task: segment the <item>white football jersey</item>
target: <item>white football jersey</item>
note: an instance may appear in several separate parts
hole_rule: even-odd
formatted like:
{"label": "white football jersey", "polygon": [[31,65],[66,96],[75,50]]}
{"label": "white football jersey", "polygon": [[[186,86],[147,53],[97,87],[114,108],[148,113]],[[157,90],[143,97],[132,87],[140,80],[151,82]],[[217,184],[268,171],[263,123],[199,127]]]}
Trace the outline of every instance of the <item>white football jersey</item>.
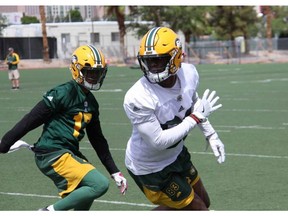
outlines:
{"label": "white football jersey", "polygon": [[[191,108],[193,104],[193,97],[196,93],[199,81],[199,76],[195,67],[191,64],[182,63],[180,68],[177,73],[178,78],[176,84],[171,88],[164,88],[157,84],[150,83],[144,76],[137,81],[127,92],[124,99],[124,109],[133,126],[131,136],[127,144],[125,162],[127,168],[136,175],[143,175],[159,171],[176,160],[181,151],[184,144],[183,139],[195,124],[191,117],[187,117],[191,112]],[[159,130],[166,132],[164,136],[160,136]],[[169,131],[164,129],[174,128]],[[161,125],[161,128],[157,126]]]}

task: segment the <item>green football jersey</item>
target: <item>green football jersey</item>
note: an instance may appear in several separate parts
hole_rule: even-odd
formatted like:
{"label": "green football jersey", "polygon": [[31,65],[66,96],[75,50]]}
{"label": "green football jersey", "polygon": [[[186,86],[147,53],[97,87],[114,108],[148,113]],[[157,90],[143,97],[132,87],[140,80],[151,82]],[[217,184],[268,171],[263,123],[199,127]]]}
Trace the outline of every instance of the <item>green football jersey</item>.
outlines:
{"label": "green football jersey", "polygon": [[79,151],[79,143],[85,134],[84,130],[86,126],[90,122],[92,118],[99,118],[99,106],[97,101],[94,96],[90,91],[85,94],[81,88],[82,87],[73,80],[72,80],[50,90],[44,94],[43,98],[47,106],[53,110],[53,114],[50,120],[44,125],[42,134],[38,141],[35,144],[35,148],[50,152],[57,150],[66,149],[70,150],[77,155],[82,155]]}
{"label": "green football jersey", "polygon": [[[15,61],[19,60],[19,56],[15,53],[11,54],[13,55],[7,55],[6,60],[8,62],[17,62]],[[8,67],[9,70],[16,70],[18,67],[18,63],[16,64],[9,64]]]}

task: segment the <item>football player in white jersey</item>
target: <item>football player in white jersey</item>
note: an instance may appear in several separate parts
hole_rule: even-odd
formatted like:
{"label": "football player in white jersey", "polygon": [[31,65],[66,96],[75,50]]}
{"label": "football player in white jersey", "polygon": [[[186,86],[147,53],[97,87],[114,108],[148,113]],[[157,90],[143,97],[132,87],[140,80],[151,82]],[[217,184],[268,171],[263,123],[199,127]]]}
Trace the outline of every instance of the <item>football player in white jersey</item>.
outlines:
{"label": "football player in white jersey", "polygon": [[149,30],[141,40],[138,56],[140,67],[144,74],[126,93],[123,106],[126,113],[133,127],[131,136],[127,144],[125,159],[125,163],[129,173],[146,197],[157,206],[154,210],[208,210],[210,203],[209,197],[196,168],[191,161],[190,154],[184,144],[185,138],[190,131],[197,126],[202,130],[214,153],[217,158],[218,163],[223,163],[225,159],[224,145],[207,118],[210,114],[222,106],[221,104],[215,105],[219,98],[214,91],[205,90],[202,98],[198,98],[197,89],[199,82],[199,76],[195,67],[191,64],[182,63],[183,53],[181,43],[176,33],[168,27],[156,27]]}

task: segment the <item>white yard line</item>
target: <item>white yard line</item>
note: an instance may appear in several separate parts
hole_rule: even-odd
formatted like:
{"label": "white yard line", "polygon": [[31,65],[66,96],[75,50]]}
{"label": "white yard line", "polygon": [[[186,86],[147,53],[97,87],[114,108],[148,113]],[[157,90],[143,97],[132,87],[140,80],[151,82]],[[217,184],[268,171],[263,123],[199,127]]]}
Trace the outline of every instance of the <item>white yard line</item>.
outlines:
{"label": "white yard line", "polygon": [[[142,207],[155,207],[155,205],[148,204],[142,203],[135,203],[125,202],[113,201],[103,200],[97,199],[99,200],[94,200],[94,202],[105,203],[121,205],[139,206]],[[33,194],[19,193],[5,192],[0,192],[0,194],[5,195],[18,196],[31,197],[48,198],[61,198],[58,196],[47,195]]]}
{"label": "white yard line", "polygon": [[[288,159],[288,156],[269,155],[265,155],[247,154],[229,153],[228,153],[226,153],[226,156],[246,157],[264,158],[277,159]],[[208,155],[213,155],[213,153],[211,152],[204,152],[206,151],[200,152],[190,151],[191,154]],[[111,151],[125,151],[125,149],[119,148],[110,148]],[[93,148],[91,147],[80,147],[81,150],[93,150]]]}

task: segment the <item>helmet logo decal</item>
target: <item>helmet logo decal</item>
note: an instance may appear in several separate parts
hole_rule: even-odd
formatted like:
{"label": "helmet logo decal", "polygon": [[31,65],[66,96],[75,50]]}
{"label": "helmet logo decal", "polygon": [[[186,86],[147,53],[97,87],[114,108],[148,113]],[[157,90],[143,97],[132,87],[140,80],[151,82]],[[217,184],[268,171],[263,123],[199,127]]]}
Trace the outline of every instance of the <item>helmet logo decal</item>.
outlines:
{"label": "helmet logo decal", "polygon": [[101,56],[99,52],[94,46],[88,45],[88,46],[91,50],[93,54],[94,58],[94,60],[95,64],[92,66],[91,67],[103,66],[102,65],[102,61]]}
{"label": "helmet logo decal", "polygon": [[150,52],[149,53],[154,51],[155,37],[158,31],[161,27],[154,27],[156,28],[152,28],[149,32],[146,39],[145,46],[146,49],[145,50],[146,52]]}
{"label": "helmet logo decal", "polygon": [[78,60],[78,59],[76,55],[73,55],[71,59],[71,62],[74,66],[75,64],[75,67],[79,70],[81,70],[81,65],[77,64]]}
{"label": "helmet logo decal", "polygon": [[71,61],[73,64],[77,63],[78,59],[76,55],[73,55],[71,59]]}
{"label": "helmet logo decal", "polygon": [[179,38],[177,38],[175,42],[175,44],[178,48],[182,48],[182,46],[181,42]]}

